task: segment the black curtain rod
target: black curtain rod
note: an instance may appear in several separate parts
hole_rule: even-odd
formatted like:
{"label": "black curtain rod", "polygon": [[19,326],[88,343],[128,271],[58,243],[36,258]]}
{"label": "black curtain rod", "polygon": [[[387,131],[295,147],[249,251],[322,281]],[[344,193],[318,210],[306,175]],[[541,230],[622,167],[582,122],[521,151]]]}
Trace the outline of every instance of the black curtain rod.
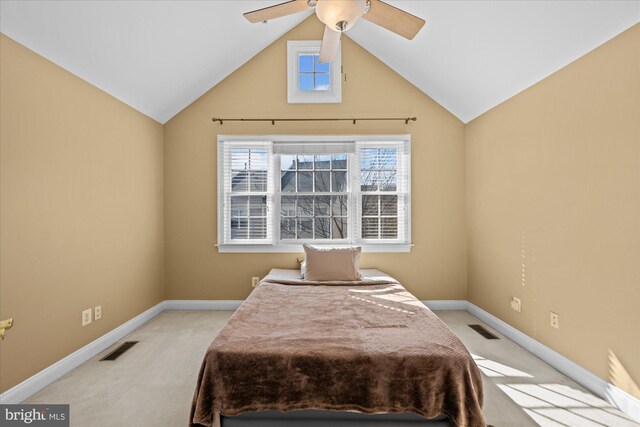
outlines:
{"label": "black curtain rod", "polygon": [[290,118],[268,119],[253,119],[239,118],[229,119],[217,118],[213,117],[212,121],[223,125],[225,121],[255,122],[271,122],[271,124],[275,126],[275,122],[289,122],[318,121],[351,121],[355,125],[359,121],[404,121],[406,125],[411,121],[417,121],[417,117],[395,118]]}

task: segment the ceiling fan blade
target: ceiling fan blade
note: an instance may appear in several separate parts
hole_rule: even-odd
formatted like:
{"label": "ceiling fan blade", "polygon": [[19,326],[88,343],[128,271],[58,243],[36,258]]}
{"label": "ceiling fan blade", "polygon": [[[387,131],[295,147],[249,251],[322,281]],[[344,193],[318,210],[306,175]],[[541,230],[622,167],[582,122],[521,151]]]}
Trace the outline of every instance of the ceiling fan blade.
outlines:
{"label": "ceiling fan blade", "polygon": [[329,62],[333,60],[336,54],[340,39],[342,33],[340,32],[331,30],[327,25],[325,28],[318,61],[321,63]]}
{"label": "ceiling fan blade", "polygon": [[415,36],[425,24],[425,20],[388,4],[380,0],[371,0],[371,6],[369,11],[361,17],[403,37],[410,40],[414,38]]}
{"label": "ceiling fan blade", "polygon": [[246,19],[252,23],[257,23],[292,14],[307,10],[311,8],[308,4],[306,0],[292,0],[272,6],[248,12],[243,14]]}

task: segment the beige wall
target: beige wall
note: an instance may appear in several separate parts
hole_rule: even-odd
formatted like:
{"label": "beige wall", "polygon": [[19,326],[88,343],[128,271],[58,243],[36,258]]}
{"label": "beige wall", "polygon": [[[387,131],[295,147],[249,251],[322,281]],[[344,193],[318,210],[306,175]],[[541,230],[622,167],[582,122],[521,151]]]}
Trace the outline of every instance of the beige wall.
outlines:
{"label": "beige wall", "polygon": [[[162,171],[163,157],[161,125],[1,34],[0,43],[0,228],[0,318],[14,317],[15,323],[0,344],[0,390],[4,391],[140,313],[163,299],[163,192]],[[104,318],[85,327],[81,327],[81,310],[102,304]]]}
{"label": "beige wall", "polygon": [[[250,276],[263,276],[272,267],[294,268],[297,254],[219,254],[216,249],[216,134],[413,134],[413,251],[405,254],[364,254],[363,265],[379,267],[397,277],[420,299],[467,299],[638,397],[640,376],[640,124],[640,29],[639,25],[465,126],[457,119],[348,38],[343,43],[343,66],[347,75],[341,104],[307,105],[286,103],[286,40],[320,39],[323,28],[311,18],[278,40],[167,123],[164,127],[1,35],[0,44],[1,218],[0,252],[0,317],[14,317],[17,323],[0,345],[0,390],[5,390],[164,299],[242,299],[250,293]],[[416,123],[346,123],[212,124],[212,117],[419,116]],[[81,309],[103,305],[104,318],[84,328],[79,325]],[[515,313],[508,308],[511,295],[522,298],[523,313]],[[550,310],[560,313],[560,330],[547,325]]]}
{"label": "beige wall", "polygon": [[[640,24],[468,124],[467,130],[468,282],[470,301],[606,379],[639,397],[640,365]],[[511,311],[509,303],[511,296],[522,298],[522,314]],[[560,314],[560,330],[549,327],[549,311]]]}
{"label": "beige wall", "polygon": [[[271,267],[296,268],[296,254],[218,254],[216,247],[216,133],[230,134],[412,134],[413,174],[413,239],[415,246],[410,254],[363,254],[363,265],[377,267],[397,277],[421,299],[464,299],[466,295],[465,208],[465,156],[463,123],[351,40],[345,38],[342,53],[347,82],[343,84],[343,102],[339,104],[288,104],[286,85],[286,40],[322,39],[323,27],[313,16],[271,45],[167,123],[164,128],[165,157],[165,248],[167,297],[171,299],[242,299],[250,293],[251,276],[264,276]],[[406,116],[418,116],[418,121],[409,125],[402,123],[294,123],[226,123],[222,126],[212,123],[211,117],[309,117]]]}

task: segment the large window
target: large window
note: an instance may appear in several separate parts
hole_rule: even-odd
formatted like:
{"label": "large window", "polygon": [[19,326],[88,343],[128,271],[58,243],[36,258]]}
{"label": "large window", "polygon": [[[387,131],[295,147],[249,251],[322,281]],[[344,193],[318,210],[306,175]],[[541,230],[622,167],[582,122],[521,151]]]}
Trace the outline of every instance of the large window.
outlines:
{"label": "large window", "polygon": [[280,240],[344,240],[348,239],[348,184],[347,153],[336,154],[306,155],[286,154],[280,155],[280,186],[277,190],[277,198],[280,202]]}
{"label": "large window", "polygon": [[369,251],[408,251],[410,247],[410,145],[408,136],[396,137],[273,137],[274,141],[253,141],[221,136],[219,142],[219,230],[218,245],[220,251],[249,252],[299,252],[301,243],[309,242],[334,246],[359,244]]}

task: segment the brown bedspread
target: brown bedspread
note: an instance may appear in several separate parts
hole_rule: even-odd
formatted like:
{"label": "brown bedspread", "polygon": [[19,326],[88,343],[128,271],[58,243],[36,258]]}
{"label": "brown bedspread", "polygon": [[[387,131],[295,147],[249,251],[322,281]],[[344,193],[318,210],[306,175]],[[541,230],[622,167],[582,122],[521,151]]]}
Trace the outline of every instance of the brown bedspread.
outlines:
{"label": "brown bedspread", "polygon": [[219,426],[220,414],[231,416],[249,411],[270,410],[320,409],[374,413],[414,412],[430,419],[445,414],[454,426],[485,427],[482,412],[483,392],[481,374],[466,348],[441,320],[394,280],[387,278],[374,284],[322,286],[291,282],[287,284],[262,282],[236,312],[208,348],[202,364],[193,401],[190,418],[191,425]]}

